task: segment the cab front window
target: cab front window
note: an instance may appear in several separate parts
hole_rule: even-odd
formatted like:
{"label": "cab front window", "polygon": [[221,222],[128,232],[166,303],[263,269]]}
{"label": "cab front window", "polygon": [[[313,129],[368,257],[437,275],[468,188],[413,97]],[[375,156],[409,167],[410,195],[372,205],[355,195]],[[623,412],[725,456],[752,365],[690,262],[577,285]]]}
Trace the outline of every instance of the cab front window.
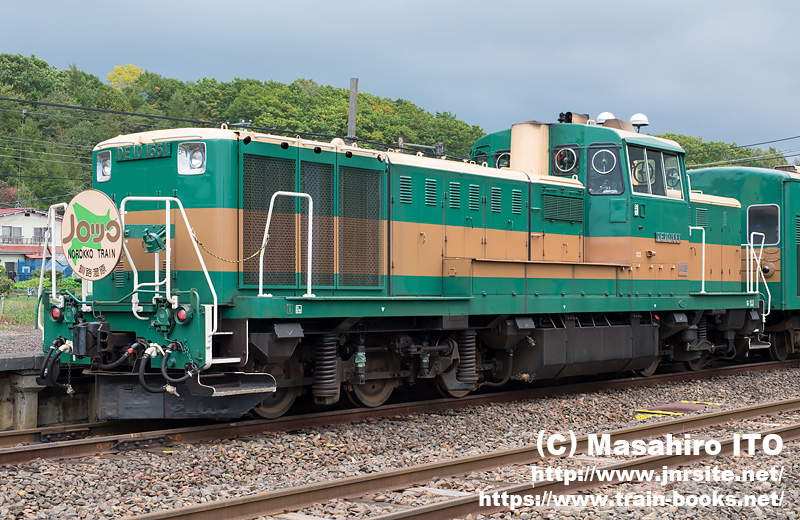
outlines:
{"label": "cab front window", "polygon": [[618,151],[617,145],[611,144],[606,145],[602,144],[593,144],[587,148],[587,162],[588,166],[587,179],[588,192],[592,195],[617,195],[624,192]]}

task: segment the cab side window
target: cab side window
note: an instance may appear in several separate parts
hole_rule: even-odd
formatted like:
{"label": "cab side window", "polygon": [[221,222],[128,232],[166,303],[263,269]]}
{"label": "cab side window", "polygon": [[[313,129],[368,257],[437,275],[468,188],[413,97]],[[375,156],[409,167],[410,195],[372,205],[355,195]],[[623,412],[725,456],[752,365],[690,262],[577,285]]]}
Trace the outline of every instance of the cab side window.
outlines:
{"label": "cab side window", "polygon": [[508,168],[510,165],[510,150],[499,150],[494,153],[494,164],[495,168]]}
{"label": "cab side window", "polygon": [[667,196],[670,198],[683,199],[682,183],[680,172],[680,167],[677,154],[675,154],[664,152],[663,154],[665,174],[665,178],[667,190]]}
{"label": "cab side window", "polygon": [[632,188],[635,193],[639,193],[683,200],[683,195],[678,158],[676,154],[665,152],[660,150],[629,145],[627,148]]}
{"label": "cab side window", "polygon": [[[778,245],[780,241],[780,211],[778,206],[773,204],[766,205],[753,205],[748,207],[747,214],[747,240],[757,247],[762,246],[762,239],[764,246],[771,246]],[[763,239],[760,234],[764,235]]]}

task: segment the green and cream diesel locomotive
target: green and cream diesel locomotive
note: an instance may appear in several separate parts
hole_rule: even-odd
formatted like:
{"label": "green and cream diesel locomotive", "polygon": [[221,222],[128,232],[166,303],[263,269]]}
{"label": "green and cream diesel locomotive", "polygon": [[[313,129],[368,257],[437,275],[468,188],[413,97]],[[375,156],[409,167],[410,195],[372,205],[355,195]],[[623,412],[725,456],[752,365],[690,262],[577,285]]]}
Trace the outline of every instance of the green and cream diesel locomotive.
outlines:
{"label": "green and cream diesel locomotive", "polygon": [[[61,237],[51,237],[51,249],[62,247],[75,271],[85,279],[81,295],[56,289],[54,272],[44,274],[41,295],[46,361],[39,380],[70,391],[72,374],[93,381],[98,418],[238,417],[251,410],[260,417],[278,417],[305,393],[321,406],[338,402],[343,393],[360,406],[381,406],[398,386],[433,384],[446,395],[462,396],[484,385],[622,371],[651,374],[661,362],[681,362],[695,370],[719,357],[730,359],[764,348],[780,359],[795,349],[791,340],[776,348],[763,324],[773,305],[763,257],[775,240],[771,231],[757,230],[755,221],[773,218],[744,207],[736,189],[692,191],[684,163],[684,152],[675,142],[636,133],[628,122],[612,119],[599,124],[569,113],[562,123],[527,122],[480,139],[467,162],[364,149],[341,141],[320,142],[233,129],[182,128],[123,135],[95,146],[94,187],[65,205]],[[763,200],[759,204],[783,206],[782,200]]]}

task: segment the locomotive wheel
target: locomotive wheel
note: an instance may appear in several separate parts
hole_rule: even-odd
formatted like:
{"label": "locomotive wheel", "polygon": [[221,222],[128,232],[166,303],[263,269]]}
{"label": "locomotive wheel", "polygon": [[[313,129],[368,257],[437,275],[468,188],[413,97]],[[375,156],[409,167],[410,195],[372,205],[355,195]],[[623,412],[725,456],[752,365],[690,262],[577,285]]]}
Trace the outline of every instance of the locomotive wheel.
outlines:
{"label": "locomotive wheel", "polygon": [[788,344],[784,334],[779,333],[770,335],[771,344],[772,343],[769,349],[769,356],[773,361],[784,362],[788,357],[789,353]]}
{"label": "locomotive wheel", "polygon": [[661,359],[660,357],[654,360],[649,366],[643,369],[635,370],[633,371],[635,375],[643,377],[649,377],[653,375],[656,371],[660,363]]}
{"label": "locomotive wheel", "polygon": [[[346,385],[346,394],[349,400],[355,405],[361,407],[374,408],[382,405],[388,400],[397,384],[397,380],[390,378],[385,379],[372,379],[368,380],[362,385],[355,384],[351,385]],[[392,369],[392,357],[387,354],[370,353],[367,357],[367,372],[390,372]]]}
{"label": "locomotive wheel", "polygon": [[[285,387],[278,387],[277,389],[251,410],[254,415],[260,418],[269,419],[277,418],[288,412],[301,392],[301,386]],[[281,364],[275,364],[263,366],[253,361],[252,371],[261,371],[273,375],[279,386],[281,381],[289,379],[296,379],[302,377],[302,372],[298,359],[292,358]]]}
{"label": "locomotive wheel", "polygon": [[461,398],[465,396],[470,393],[470,390],[450,390],[445,387],[443,383],[442,383],[437,380],[436,385],[439,392],[443,397],[450,398]]}
{"label": "locomotive wheel", "polygon": [[703,351],[699,358],[689,361],[684,361],[683,363],[686,369],[690,371],[697,371],[701,370],[707,366],[710,362],[710,355],[707,351]]}

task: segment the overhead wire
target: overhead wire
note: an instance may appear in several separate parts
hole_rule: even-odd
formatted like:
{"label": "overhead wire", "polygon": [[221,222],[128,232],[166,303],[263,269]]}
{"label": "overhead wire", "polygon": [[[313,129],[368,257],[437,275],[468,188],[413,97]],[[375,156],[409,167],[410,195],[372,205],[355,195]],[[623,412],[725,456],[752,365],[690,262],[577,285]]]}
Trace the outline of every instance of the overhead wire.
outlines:
{"label": "overhead wire", "polygon": [[[89,163],[84,163],[91,165],[91,161],[91,157],[79,156],[75,155],[61,154],[50,152],[28,150],[17,148],[13,148],[6,146],[0,145],[0,149],[15,151],[19,152],[34,153],[44,155],[50,155],[62,157],[75,158],[86,160],[90,161]],[[75,164],[80,164],[79,162]]]}
{"label": "overhead wire", "polygon": [[[105,113],[118,115],[122,115],[190,123],[208,126],[219,126],[223,122],[217,122],[173,117],[150,114],[103,109],[64,104],[35,101],[4,97],[0,97],[0,101],[5,101],[37,105]],[[249,128],[251,129],[272,132],[283,134],[316,137],[320,137],[328,139],[333,139],[341,136],[328,134],[309,132],[301,132],[273,127],[258,126],[236,123],[228,123],[229,127]],[[385,149],[396,148],[397,145],[371,141],[355,137],[355,141],[382,147]],[[123,122],[127,124],[138,124],[140,123]],[[56,117],[62,117],[59,115],[52,115]],[[15,111],[20,114],[23,111]],[[26,112],[28,115],[32,112]],[[6,110],[0,109],[1,112]]]}
{"label": "overhead wire", "polygon": [[28,157],[16,155],[8,155],[0,154],[0,157],[4,157],[16,159],[37,161],[38,162],[48,162],[52,163],[65,164],[76,165],[86,167],[92,167],[92,163],[83,163],[75,162],[61,161],[46,159],[41,159],[32,157]]}
{"label": "overhead wire", "polygon": [[54,141],[44,141],[37,139],[29,139],[18,136],[4,134],[0,134],[0,140],[17,141],[28,143],[32,145],[50,146],[91,150],[95,147],[94,146],[88,145],[80,145],[61,143]]}
{"label": "overhead wire", "polygon": [[770,144],[779,142],[783,142],[796,139],[800,139],[800,135],[783,138],[744,145],[727,145],[717,148],[687,153],[686,156],[697,155],[703,155],[711,153],[721,152],[745,148],[749,148],[766,144]]}

